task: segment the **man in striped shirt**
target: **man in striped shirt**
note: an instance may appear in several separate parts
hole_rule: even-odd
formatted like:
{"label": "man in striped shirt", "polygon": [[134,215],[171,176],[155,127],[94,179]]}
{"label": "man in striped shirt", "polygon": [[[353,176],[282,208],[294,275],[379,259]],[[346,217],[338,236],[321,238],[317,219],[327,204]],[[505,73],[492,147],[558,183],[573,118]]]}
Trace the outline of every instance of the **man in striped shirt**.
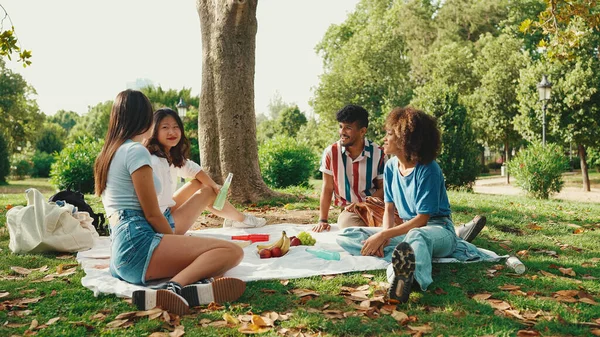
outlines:
{"label": "man in striped shirt", "polygon": [[[318,232],[329,229],[328,217],[333,195],[335,206],[344,207],[355,202],[362,202],[369,196],[383,198],[383,171],[386,158],[381,147],[365,138],[368,125],[368,112],[362,107],[355,105],[347,105],[337,112],[336,117],[339,124],[339,130],[340,140],[326,148],[322,157],[320,170],[323,174],[323,185],[320,200],[320,217],[319,224],[312,229]],[[343,210],[338,219],[338,224],[341,228],[346,227],[367,225],[354,213]]]}

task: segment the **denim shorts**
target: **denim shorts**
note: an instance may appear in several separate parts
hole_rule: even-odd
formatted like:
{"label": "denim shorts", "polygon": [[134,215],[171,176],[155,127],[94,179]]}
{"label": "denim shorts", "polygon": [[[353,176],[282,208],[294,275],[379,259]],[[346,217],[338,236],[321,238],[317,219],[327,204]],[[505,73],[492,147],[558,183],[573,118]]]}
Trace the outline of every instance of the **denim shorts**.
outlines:
{"label": "denim shorts", "polygon": [[[145,276],[153,252],[160,242],[163,236],[163,233],[156,233],[152,226],[149,224],[141,210],[119,210],[116,214],[118,221],[111,229],[111,257],[109,267],[110,272],[113,276],[133,284],[145,284]],[[174,228],[174,224],[170,209],[167,209],[164,214],[171,227]]]}

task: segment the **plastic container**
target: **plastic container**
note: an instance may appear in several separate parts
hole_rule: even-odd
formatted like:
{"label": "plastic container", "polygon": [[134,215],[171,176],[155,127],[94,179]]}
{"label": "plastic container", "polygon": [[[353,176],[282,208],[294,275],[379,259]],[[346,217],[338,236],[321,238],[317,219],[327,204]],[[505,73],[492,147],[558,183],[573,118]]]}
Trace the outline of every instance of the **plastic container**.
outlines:
{"label": "plastic container", "polygon": [[306,252],[308,252],[320,258],[327,260],[340,260],[340,254],[337,252],[322,249],[310,248],[306,248]]}
{"label": "plastic container", "polygon": [[217,210],[222,210],[226,199],[228,190],[230,186],[233,175],[232,173],[229,173],[215,200],[213,204],[213,208]]}
{"label": "plastic container", "polygon": [[514,256],[510,256],[506,261],[506,265],[510,268],[517,274],[522,274],[526,271],[526,267],[525,266],[518,258]]}

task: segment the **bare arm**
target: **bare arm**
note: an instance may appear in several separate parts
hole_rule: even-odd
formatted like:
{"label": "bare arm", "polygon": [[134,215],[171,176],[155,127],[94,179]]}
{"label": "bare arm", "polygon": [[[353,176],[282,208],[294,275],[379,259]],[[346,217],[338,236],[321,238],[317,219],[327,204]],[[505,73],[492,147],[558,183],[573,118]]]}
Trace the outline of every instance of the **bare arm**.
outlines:
{"label": "bare arm", "polygon": [[196,179],[202,183],[203,185],[211,187],[215,192],[215,193],[219,193],[220,187],[208,174],[207,175],[203,169],[196,174],[195,179]]}
{"label": "bare arm", "polygon": [[385,205],[384,209],[384,213],[382,221],[382,228],[385,230],[392,228],[395,226],[395,219],[394,215],[395,207],[393,203],[391,202],[386,202]]}
{"label": "bare arm", "polygon": [[324,230],[329,228],[328,223],[326,222],[321,222],[321,220],[327,220],[332,199],[334,187],[333,176],[325,173],[322,173],[323,181],[322,190],[320,198],[320,217],[319,224],[313,228],[313,231],[320,232]]}
{"label": "bare arm", "polygon": [[173,234],[173,231],[164,215],[160,211],[153,181],[152,167],[145,165],[134,171],[131,175],[135,191],[146,219],[157,233],[169,234]]}
{"label": "bare arm", "polygon": [[[408,233],[411,229],[425,226],[427,223],[430,217],[428,214],[418,214],[416,217],[395,227],[391,227],[382,231],[384,237],[388,239],[401,235]],[[384,217],[385,220],[387,217],[388,210],[386,206]],[[391,217],[392,225],[393,223],[393,210],[392,208]]]}
{"label": "bare arm", "polygon": [[383,193],[384,195],[383,186],[383,179],[376,179],[374,183],[375,183],[375,187],[376,189],[374,193],[373,192],[372,197],[377,197],[381,199],[383,199]]}

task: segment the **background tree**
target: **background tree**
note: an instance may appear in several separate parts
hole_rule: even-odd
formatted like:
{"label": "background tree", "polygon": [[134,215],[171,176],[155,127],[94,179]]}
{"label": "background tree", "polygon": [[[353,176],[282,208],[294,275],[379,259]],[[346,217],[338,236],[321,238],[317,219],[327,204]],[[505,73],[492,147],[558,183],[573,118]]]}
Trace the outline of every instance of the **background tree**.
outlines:
{"label": "background tree", "polygon": [[400,19],[390,8],[390,1],[384,0],[371,1],[363,0],[358,4],[356,9],[343,24],[330,26],[323,39],[317,47],[317,51],[324,59],[324,73],[321,77],[311,104],[320,121],[333,128],[336,123],[335,112],[348,103],[362,105],[369,113],[370,125],[367,137],[377,140],[383,136],[384,115],[393,107],[407,105],[412,94],[412,88],[409,75],[410,65],[405,52],[406,46],[398,28]]}
{"label": "background tree", "polygon": [[444,174],[447,188],[452,189],[464,188],[471,190],[476,178],[480,171],[480,166],[478,158],[480,150],[475,140],[475,136],[465,107],[459,103],[459,94],[456,87],[448,87],[439,82],[433,82],[437,85],[428,85],[418,89],[415,98],[411,104],[436,117],[442,133],[442,148],[437,160]]}
{"label": "background tree", "polygon": [[88,112],[82,116],[80,122],[75,125],[71,131],[69,138],[70,141],[76,141],[83,138],[104,139],[106,135],[113,102],[114,101],[110,100],[88,107]]}
{"label": "background tree", "polygon": [[10,154],[16,152],[18,148],[25,148],[35,137],[35,133],[41,126],[44,120],[44,115],[40,112],[36,101],[31,98],[35,93],[35,90],[24,80],[20,74],[14,72],[6,67],[4,60],[0,58],[0,131],[5,135],[8,145]]}
{"label": "background tree", "polygon": [[151,85],[143,88],[141,90],[149,99],[155,110],[165,107],[167,107],[177,111],[176,106],[181,98],[186,105],[196,107],[199,105],[199,96],[191,96],[191,88],[183,88],[180,90],[171,89],[165,90],[160,85],[156,87]]}
{"label": "background tree", "polygon": [[59,110],[53,115],[47,117],[47,121],[51,123],[55,123],[59,125],[69,134],[71,130],[79,121],[81,117],[74,111]]}
{"label": "background tree", "polygon": [[283,109],[277,119],[277,130],[282,134],[286,135],[290,137],[295,137],[301,126],[305,125],[307,122],[306,116],[299,110],[298,106],[294,106]]}
{"label": "background tree", "polygon": [[0,185],[8,184],[6,178],[10,172],[10,159],[8,145],[3,133],[0,133]]}
{"label": "background tree", "polygon": [[42,130],[39,131],[38,138],[35,144],[35,149],[48,154],[52,154],[56,152],[60,152],[64,146],[67,133],[60,125],[53,123],[44,123]]}
{"label": "background tree", "polygon": [[257,24],[256,15],[257,0],[217,1],[197,0],[196,5],[200,20],[203,53],[202,68],[202,85],[199,109],[199,136],[201,159],[204,170],[218,183],[222,183],[224,175],[231,172],[235,175],[230,191],[231,198],[237,202],[254,201],[276,195],[265,184],[260,174],[256,136],[256,129],[254,105],[254,90],[255,56]]}
{"label": "background tree", "polygon": [[[494,145],[500,143],[504,145],[504,155],[505,161],[510,161],[511,144],[521,138],[518,132],[514,129],[513,120],[518,113],[517,89],[516,85],[519,79],[520,70],[528,64],[528,57],[522,53],[522,42],[506,34],[495,37],[488,33],[478,41],[480,49],[473,63],[474,72],[479,80],[479,84],[474,90],[469,100],[473,112],[475,126],[482,131],[482,140],[489,145]],[[510,184],[510,177],[507,171],[506,182]]]}

